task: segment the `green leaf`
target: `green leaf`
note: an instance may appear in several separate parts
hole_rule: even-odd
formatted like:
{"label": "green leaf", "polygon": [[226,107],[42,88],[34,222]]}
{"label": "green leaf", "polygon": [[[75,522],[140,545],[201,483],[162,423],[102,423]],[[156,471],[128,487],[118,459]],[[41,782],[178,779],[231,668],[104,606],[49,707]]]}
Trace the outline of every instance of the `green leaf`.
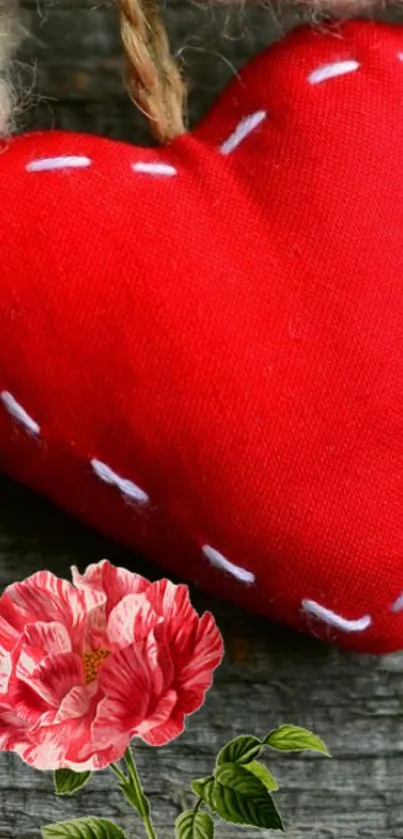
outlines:
{"label": "green leaf", "polygon": [[283,830],[283,824],[272,797],[261,780],[243,766],[235,763],[223,764],[217,771],[216,778],[211,792],[212,806],[213,811],[225,821],[242,825],[249,825],[260,828],[279,830]]}
{"label": "green leaf", "polygon": [[201,811],[187,810],[178,817],[175,823],[175,839],[213,839],[214,835],[214,824],[212,818],[208,813]]}
{"label": "green leaf", "polygon": [[262,742],[255,737],[247,735],[242,735],[227,743],[219,752],[216,763],[217,767],[225,763],[238,763],[243,764],[248,763],[256,758],[259,754],[262,748]]}
{"label": "green leaf", "polygon": [[42,835],[43,839],[127,839],[121,828],[114,823],[106,819],[91,817],[84,817],[63,822],[47,825],[42,828]]}
{"label": "green leaf", "polygon": [[54,785],[56,794],[61,796],[66,795],[71,795],[77,791],[85,785],[91,777],[92,773],[90,771],[78,773],[70,769],[59,769],[54,772]]}
{"label": "green leaf", "polygon": [[212,792],[214,785],[214,776],[207,776],[202,778],[194,780],[191,785],[193,791],[211,808],[212,806]]}
{"label": "green leaf", "polygon": [[278,785],[270,771],[262,764],[256,761],[253,761],[245,765],[245,768],[255,776],[263,783],[265,787],[269,792],[274,791],[278,789]]}
{"label": "green leaf", "polygon": [[317,751],[329,756],[331,756],[324,742],[318,737],[304,728],[290,725],[283,725],[278,728],[270,732],[264,740],[263,743],[279,751],[295,751],[308,750]]}

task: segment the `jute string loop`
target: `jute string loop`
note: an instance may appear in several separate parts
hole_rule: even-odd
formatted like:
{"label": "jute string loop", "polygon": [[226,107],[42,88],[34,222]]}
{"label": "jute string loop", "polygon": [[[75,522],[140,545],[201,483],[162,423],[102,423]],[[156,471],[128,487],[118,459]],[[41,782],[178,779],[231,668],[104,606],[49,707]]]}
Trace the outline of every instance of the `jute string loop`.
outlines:
{"label": "jute string loop", "polygon": [[161,143],[166,143],[185,132],[186,128],[184,115],[187,95],[186,86],[171,52],[167,32],[158,8],[158,0],[118,0],[121,35],[126,58],[126,85],[131,99],[147,117],[152,135]]}

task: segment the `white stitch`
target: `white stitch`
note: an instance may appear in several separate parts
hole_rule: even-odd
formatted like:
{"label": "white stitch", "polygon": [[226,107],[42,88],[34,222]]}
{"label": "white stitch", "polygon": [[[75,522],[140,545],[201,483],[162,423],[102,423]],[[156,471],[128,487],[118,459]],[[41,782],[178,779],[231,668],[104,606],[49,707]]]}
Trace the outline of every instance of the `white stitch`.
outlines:
{"label": "white stitch", "polygon": [[390,608],[392,612],[396,613],[402,611],[403,607],[403,594],[401,594],[392,605]]}
{"label": "white stitch", "polygon": [[85,156],[67,156],[50,157],[34,160],[26,164],[26,170],[29,172],[49,171],[68,168],[85,168],[91,165],[91,159]]}
{"label": "white stitch", "polygon": [[237,147],[266,117],[266,111],[260,110],[244,118],[239,122],[234,131],[221,146],[220,150],[223,155],[227,155],[234,151]]}
{"label": "white stitch", "polygon": [[218,551],[209,545],[202,546],[203,553],[210,561],[213,565],[226,571],[231,574],[239,580],[246,583],[251,583],[255,582],[255,575],[251,572],[241,567],[234,564],[228,560]]}
{"label": "white stitch", "polygon": [[304,599],[301,604],[304,611],[313,616],[323,621],[331,626],[346,632],[364,631],[371,625],[372,619],[368,614],[358,619],[347,619],[314,601]]}
{"label": "white stitch", "polygon": [[0,399],[6,409],[13,418],[19,423],[24,426],[26,430],[36,435],[40,434],[40,427],[37,422],[33,419],[8,391],[4,391],[0,393]]}
{"label": "white stitch", "polygon": [[95,473],[100,479],[106,483],[117,487],[123,495],[127,496],[138,503],[145,504],[149,502],[149,496],[143,490],[130,480],[123,478],[116,473],[107,465],[97,459],[92,459],[90,462]]}
{"label": "white stitch", "polygon": [[360,63],[355,60],[343,60],[324,65],[311,72],[308,77],[309,83],[313,85],[356,71],[360,67]]}
{"label": "white stitch", "polygon": [[171,176],[175,176],[177,173],[177,169],[173,166],[169,164],[163,163],[155,163],[140,162],[132,164],[133,171],[140,173],[156,175]]}

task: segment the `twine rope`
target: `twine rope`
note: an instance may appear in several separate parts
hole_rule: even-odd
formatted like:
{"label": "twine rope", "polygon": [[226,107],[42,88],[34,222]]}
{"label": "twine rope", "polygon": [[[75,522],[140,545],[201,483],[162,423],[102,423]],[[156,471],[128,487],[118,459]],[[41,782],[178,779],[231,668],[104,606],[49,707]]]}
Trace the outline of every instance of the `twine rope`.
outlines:
{"label": "twine rope", "polygon": [[148,119],[151,134],[161,143],[166,143],[186,132],[185,115],[187,93],[186,86],[176,62],[171,53],[167,32],[158,7],[158,0],[118,0],[120,29],[126,60],[125,82],[131,99]]}

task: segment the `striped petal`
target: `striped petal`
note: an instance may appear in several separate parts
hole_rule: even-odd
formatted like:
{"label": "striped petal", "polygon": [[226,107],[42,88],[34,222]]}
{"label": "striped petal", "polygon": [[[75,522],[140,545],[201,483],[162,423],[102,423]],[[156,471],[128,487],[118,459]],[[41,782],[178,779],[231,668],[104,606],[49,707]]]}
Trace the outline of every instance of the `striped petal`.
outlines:
{"label": "striped petal", "polygon": [[[173,714],[177,701],[177,695],[174,690],[170,690],[163,696],[159,698],[154,711],[143,720],[132,732],[132,736],[138,736],[150,745],[158,745],[166,742],[178,735],[173,733],[172,736],[167,732],[177,731],[177,722],[173,720]],[[183,723],[184,719],[182,714],[181,724],[183,729]]]}
{"label": "striped petal", "polygon": [[6,651],[11,652],[17,642],[22,631],[27,622],[27,617],[26,613],[17,607],[5,592],[0,599],[0,647]]}
{"label": "striped petal", "polygon": [[14,750],[17,744],[28,744],[28,728],[24,720],[8,705],[0,703],[0,750],[5,751]]}
{"label": "striped petal", "polygon": [[60,723],[70,719],[78,719],[90,714],[92,710],[95,710],[95,699],[98,692],[98,687],[96,683],[85,686],[78,685],[72,688],[62,701],[55,717],[55,722]]}
{"label": "striped petal", "polygon": [[[12,706],[17,714],[24,722],[30,730],[32,726],[37,725],[44,716],[49,713],[49,706],[45,700],[39,696],[37,692],[30,686],[28,682],[21,680],[10,680],[9,687],[8,697]],[[53,708],[53,717],[55,712]]]}
{"label": "striped petal", "polygon": [[157,614],[163,615],[167,625],[179,620],[184,626],[194,616],[195,611],[190,602],[189,590],[187,586],[182,584],[176,585],[167,579],[162,579],[151,583],[147,593],[147,597],[152,604]]}
{"label": "striped petal", "polygon": [[72,648],[70,636],[66,627],[61,623],[57,621],[44,622],[38,621],[33,624],[28,624],[24,630],[24,640],[27,646],[31,646],[42,649],[44,655],[71,652]]}
{"label": "striped petal", "polygon": [[7,595],[13,603],[27,615],[27,622],[33,623],[37,621],[59,621],[66,626],[77,627],[85,619],[85,609],[83,597],[74,587],[71,583],[60,578],[48,571],[44,570],[34,574],[23,581],[10,585],[6,590]]}
{"label": "striped petal", "polygon": [[37,647],[26,645],[21,641],[13,657],[15,662],[14,667],[14,672],[16,679],[29,683],[33,675],[40,665],[40,664],[44,657],[42,649]]}
{"label": "striped petal", "polygon": [[115,738],[125,733],[129,734],[133,730],[146,718],[148,709],[152,704],[153,699],[151,678],[146,660],[138,648],[134,646],[120,650],[109,657],[99,672],[99,685],[105,697],[99,704],[93,727],[93,738],[99,748],[106,748],[113,744]]}
{"label": "striped petal", "polygon": [[128,594],[140,594],[148,590],[151,584],[142,576],[129,571],[123,568],[112,565],[108,560],[105,559],[98,563],[90,565],[86,570],[82,576],[75,566],[72,569],[72,576],[74,584],[79,590],[88,590],[97,589],[101,591],[106,595],[107,601],[106,610],[108,615],[120,600]]}
{"label": "striped petal", "polygon": [[[83,757],[83,763],[88,761],[92,756],[89,744],[89,728],[87,719],[81,724],[75,720],[68,721],[64,724],[38,728],[32,733],[30,742],[14,749],[25,762],[42,771],[50,771],[67,766],[67,755],[72,745],[76,744],[75,754],[81,753]],[[91,759],[90,769],[94,763]]]}
{"label": "striped petal", "polygon": [[176,738],[182,734],[185,728],[185,722],[183,714],[178,713],[174,711],[169,716],[164,722],[148,730],[139,731],[140,738],[149,745],[155,747],[162,746]]}
{"label": "striped petal", "polygon": [[164,619],[156,614],[151,604],[144,594],[130,594],[126,596],[114,607],[109,616],[107,631],[109,644],[118,648],[142,641],[155,627],[159,623]]}
{"label": "striped petal", "polygon": [[8,690],[10,677],[12,673],[12,659],[11,655],[7,652],[0,652],[0,694],[6,694]]}
{"label": "striped petal", "polygon": [[62,654],[46,656],[40,663],[34,672],[30,674],[26,680],[34,693],[52,708],[58,708],[63,700],[73,687],[77,685],[82,685],[84,681],[83,663],[80,657],[73,653],[64,653]]}
{"label": "striped petal", "polygon": [[178,710],[185,714],[190,714],[197,710],[203,703],[206,691],[211,687],[213,680],[213,671],[221,662],[224,650],[223,641],[214,619],[210,613],[206,612],[198,622],[196,635],[192,639],[192,647],[183,667],[177,665]]}

